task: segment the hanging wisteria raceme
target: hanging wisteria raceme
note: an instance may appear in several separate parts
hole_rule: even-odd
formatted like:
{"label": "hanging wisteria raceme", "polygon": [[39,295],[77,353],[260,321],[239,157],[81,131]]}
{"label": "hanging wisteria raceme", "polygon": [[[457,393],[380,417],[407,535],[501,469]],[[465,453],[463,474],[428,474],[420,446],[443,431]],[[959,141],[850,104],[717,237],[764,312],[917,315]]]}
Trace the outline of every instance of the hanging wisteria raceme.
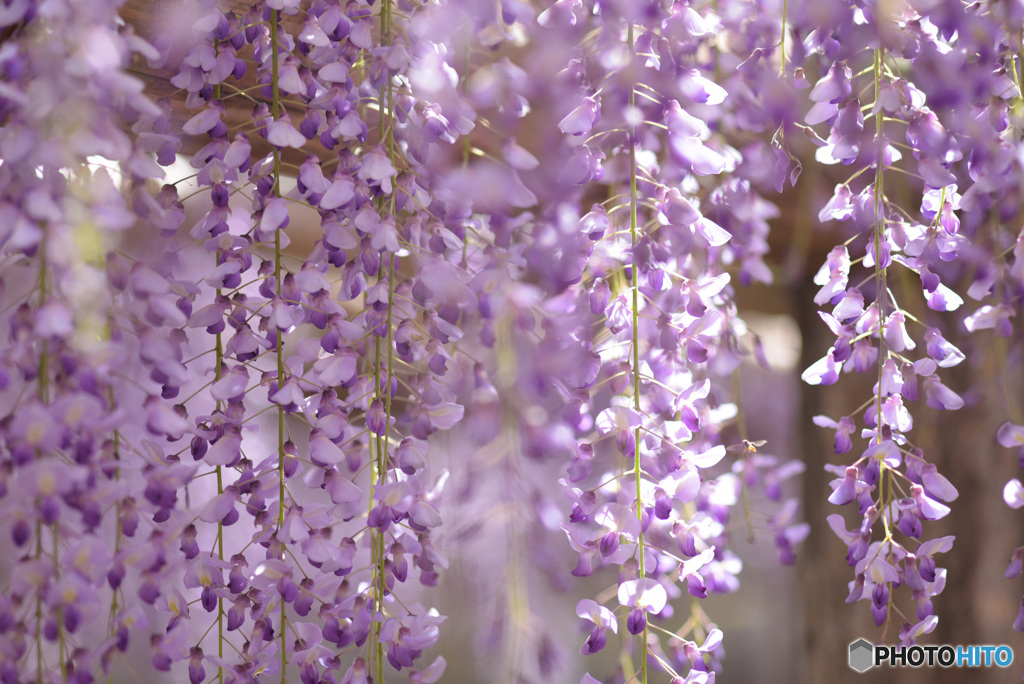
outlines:
{"label": "hanging wisteria raceme", "polygon": [[[743,281],[771,278],[762,262],[764,217],[772,212],[742,178],[733,175],[741,154],[708,126],[725,127],[727,117],[715,112],[728,93],[710,78],[716,66],[697,55],[715,33],[717,18],[681,4],[645,12],[629,4],[606,3],[574,13],[557,5],[538,17],[548,32],[572,35],[575,47],[559,77],[561,89],[574,93],[563,106],[559,128],[567,137],[559,181],[580,186],[570,207],[564,199],[555,207],[532,251],[559,293],[562,334],[546,331],[569,365],[571,375],[550,373],[579,398],[569,417],[578,437],[564,486],[573,508],[565,530],[580,559],[573,575],[586,576],[609,564],[620,569],[610,604],[586,598],[576,608],[591,630],[580,653],[596,653],[604,648],[611,633],[623,633],[629,668],[618,676],[647,682],[649,669],[692,681],[710,681],[707,671],[717,663],[721,632],[695,602],[675,632],[662,627],[673,623],[675,598],[735,590],[740,561],[727,546],[738,517],[744,533],[766,526],[749,507],[749,488],[800,471],[757,454],[742,425],[730,400],[744,329],[731,298],[730,265],[738,263]],[[792,511],[770,521],[785,559],[806,532],[806,525],[792,525]],[[726,456],[725,432],[742,440],[733,472],[703,476]],[[607,200],[578,208],[595,187],[606,187]],[[664,643],[648,625],[650,621],[670,635]],[[735,229],[738,244],[730,245],[732,234],[710,216]],[[729,511],[736,503],[746,508],[738,515]],[[567,351],[583,343],[574,360]]]}
{"label": "hanging wisteria raceme", "polygon": [[[788,158],[787,140],[806,134],[816,146],[818,163],[850,165],[852,171],[821,210],[820,221],[841,220],[850,225],[849,240],[833,249],[815,278],[820,315],[838,339],[831,350],[803,374],[811,384],[834,384],[843,371],[866,372],[877,378],[872,395],[853,415],[815,418],[816,424],[835,430],[835,453],[854,450],[858,423],[862,420],[860,458],[849,466],[829,466],[835,476],[829,501],[838,505],[857,503],[858,519],[850,530],[842,515],[829,516],[831,528],[849,546],[848,562],[856,568],[848,601],[869,600],[876,624],[898,627],[900,642],[911,644],[938,624],[931,600],[945,587],[945,570],[936,567],[936,554],[952,550],[953,537],[928,538],[926,522],[946,517],[958,491],[913,443],[910,405],[920,399],[932,410],[958,410],[965,400],[942,381],[941,372],[966,360],[965,354],[951,342],[959,325],[971,333],[993,327],[999,337],[1011,336],[1010,318],[1020,298],[1019,279],[1007,278],[1017,229],[1008,234],[1001,223],[1018,218],[1015,200],[1010,208],[1006,191],[1018,183],[1019,162],[1009,162],[1021,128],[1006,115],[1021,103],[1019,51],[1020,17],[998,4],[912,3],[883,15],[882,10],[831,2],[828,23],[799,9],[790,15],[793,51],[785,68],[797,87],[809,88],[810,107],[802,121],[780,129],[774,144]],[[913,610],[905,612],[893,602],[892,590],[903,585],[910,594]],[[997,300],[961,315],[964,300],[958,292],[977,300]],[[1001,444],[1012,445],[1013,426],[1008,423],[998,434]],[[895,197],[920,197],[920,206],[904,206]],[[972,88],[954,86],[947,76],[954,73]],[[822,74],[812,87],[803,79],[815,70]],[[1008,484],[1007,502],[1017,496]]]}
{"label": "hanging wisteria raceme", "polygon": [[[961,363],[965,355],[945,341],[940,331],[929,326],[927,311],[906,287],[894,287],[900,268],[919,274],[928,310],[955,311],[963,301],[939,279],[940,262],[955,259],[959,228],[952,213],[957,198],[955,178],[947,168],[954,157],[948,136],[928,106],[928,97],[900,75],[900,62],[927,53],[937,36],[927,31],[927,21],[911,8],[889,25],[857,8],[838,8],[834,21],[849,33],[833,45],[805,45],[799,64],[822,52],[823,74],[810,91],[806,130],[820,146],[815,155],[818,163],[852,165],[853,171],[821,211],[820,220],[848,220],[857,234],[832,250],[814,280],[821,288],[814,302],[831,308],[819,313],[838,339],[827,355],[803,374],[812,385],[836,383],[842,370],[871,373],[877,379],[872,395],[854,415],[815,418],[816,424],[836,430],[835,450],[838,455],[852,450],[858,419],[863,420],[861,457],[849,466],[829,466],[836,475],[829,501],[835,505],[857,504],[860,519],[850,531],[841,515],[830,515],[829,524],[849,548],[848,561],[856,570],[847,601],[869,600],[876,625],[896,623],[902,643],[913,643],[920,634],[934,630],[937,619],[930,600],[944,589],[946,571],[936,567],[936,554],[950,551],[953,537],[927,538],[924,523],[947,515],[958,492],[912,442],[913,419],[908,405],[921,397],[933,409],[956,410],[964,401],[940,381],[937,370]],[[919,214],[892,202],[885,185],[896,172],[908,173],[925,184]],[[909,616],[893,603],[892,589],[905,585],[917,607]],[[826,123],[831,125],[827,140],[816,134],[813,127]],[[908,169],[899,165],[904,149],[909,152]],[[865,277],[854,276],[857,263],[868,273]],[[917,356],[918,340],[926,348]]]}
{"label": "hanging wisteria raceme", "polygon": [[[1002,365],[1018,364],[1024,350],[1012,322],[1024,294],[1020,195],[1024,190],[1024,59],[1020,47],[1024,13],[1014,4],[701,1],[270,0],[237,4],[191,0],[147,42],[120,18],[121,1],[15,0],[0,7],[0,321],[0,529],[12,551],[0,574],[0,682],[114,682],[128,668],[167,672],[168,681],[358,683],[482,676],[450,667],[435,647],[448,625],[439,610],[451,553],[483,576],[473,627],[493,681],[596,681],[709,683],[723,666],[723,633],[699,599],[740,588],[740,544],[766,533],[787,565],[809,529],[784,483],[804,466],[749,432],[740,389],[744,364],[759,352],[736,301],[737,288],[772,283],[768,223],[780,215],[772,199],[814,165],[847,170],[816,218],[846,230],[815,277],[818,313],[837,341],[802,377],[811,384],[840,383],[843,372],[867,373],[874,387],[856,412],[814,419],[835,432],[835,454],[857,454],[834,473],[829,502],[857,510],[827,518],[854,569],[848,601],[867,600],[883,638],[911,644],[938,624],[932,601],[946,585],[939,554],[954,553],[953,538],[930,532],[958,494],[914,437],[924,411],[957,410],[982,389],[956,388],[949,369],[970,359],[960,333],[993,334]],[[1001,446],[1021,447],[1024,419],[1007,384]],[[173,97],[153,99],[132,70],[169,68]],[[1024,506],[1024,486],[1015,478],[1003,490],[1008,506]],[[607,673],[583,657],[609,649],[618,651]],[[1022,548],[1010,541],[1008,577],[1021,575]],[[572,597],[552,620],[549,592]]]}
{"label": "hanging wisteria raceme", "polygon": [[[26,619],[4,629],[27,654],[5,648],[5,668],[56,671],[86,680],[149,621],[139,602],[169,615],[152,627],[153,667],[162,670],[187,659],[189,680],[250,681],[257,673],[319,682],[321,676],[382,678],[385,658],[394,669],[408,668],[437,638],[442,617],[414,602],[392,599],[395,583],[408,579],[410,561],[424,584],[434,584],[445,561],[429,538],[440,519],[432,501],[439,491],[425,471],[426,439],[462,417],[442,361],[445,321],[429,326],[423,298],[447,305],[447,293],[413,296],[411,283],[395,286],[400,240],[419,250],[418,214],[429,203],[395,143],[412,100],[400,74],[408,67],[404,29],[394,27],[392,12],[319,8],[293,38],[280,22],[294,7],[259,7],[240,18],[208,5],[196,8],[190,46],[175,79],[195,111],[180,133],[207,139],[190,161],[210,208],[189,230],[190,242],[174,238],[184,214],[173,185],[151,195],[138,187],[163,173],[146,152],[169,166],[179,146],[164,109],[144,99],[136,82],[119,72],[133,46],[156,62],[160,54],[115,26],[114,6],[87,16],[31,16],[15,30],[26,54],[9,55],[10,71],[29,83],[52,71],[52,88],[10,100],[6,144],[44,139],[40,158],[5,149],[6,197],[25,197],[25,208],[7,203],[16,240],[5,239],[6,254],[35,257],[34,290],[23,294],[7,374],[34,383],[36,400],[21,403],[7,421],[31,426],[6,437],[12,488],[28,499],[7,498],[4,508],[19,512],[13,540],[27,550],[8,604]],[[310,256],[286,253],[290,203],[318,209],[324,233]],[[289,194],[282,191],[286,151],[315,138],[338,153],[327,173],[315,156],[296,168],[299,186]],[[137,217],[159,228],[172,243],[132,253],[116,239]],[[84,166],[92,154],[129,171],[135,216],[105,173]],[[86,127],[76,132],[57,93],[84,79]],[[252,120],[230,130],[223,118],[232,95],[256,102]],[[99,644],[64,637],[94,621],[108,638]],[[87,30],[90,58],[76,67],[73,32]],[[50,55],[38,33],[57,30],[68,54]],[[400,323],[424,330],[417,345],[394,343]],[[251,68],[255,60],[260,99],[240,86]],[[30,110],[55,112],[26,137]],[[445,667],[441,657],[415,677],[434,682]],[[365,650],[346,663],[331,651],[351,644]],[[334,266],[345,272],[339,297],[325,275]],[[288,108],[302,105],[309,114],[298,129],[290,122]],[[19,188],[37,167],[46,171],[35,187]],[[272,150],[255,158],[251,142],[262,138]],[[119,126],[118,115],[133,126],[137,148]],[[107,604],[96,601],[100,583],[114,590]],[[82,523],[60,514],[63,505],[81,511]],[[347,311],[341,302],[358,298],[366,308]],[[103,528],[103,511],[117,505],[113,521]],[[152,521],[149,535],[138,530],[141,515]],[[63,437],[48,427],[55,420],[68,426]],[[304,324],[322,332],[318,339],[302,333]],[[412,389],[397,403],[399,381]],[[100,105],[120,101],[123,112]]]}
{"label": "hanging wisteria raceme", "polygon": [[[157,464],[158,456],[143,439],[146,417],[134,382],[145,375],[146,355],[154,347],[136,331],[185,321],[162,267],[134,269],[116,251],[143,214],[158,228],[172,233],[181,217],[171,195],[152,196],[138,190],[164,174],[143,145],[136,145],[127,127],[160,121],[164,112],[142,94],[142,83],[122,70],[134,52],[155,59],[157,51],[116,22],[117,3],[22,3],[6,6],[3,12],[2,159],[0,170],[5,330],[0,374],[5,393],[2,458],[2,507],[6,539],[13,544],[10,564],[5,566],[0,673],[4,681],[88,681],[127,645],[130,632],[145,627],[145,615],[107,589],[119,585],[129,565],[157,575],[163,565],[172,576],[182,566],[166,556],[176,536],[174,523],[139,529],[143,490],[165,504],[149,511],[171,511],[175,489],[188,477],[182,469]],[[173,358],[166,359],[168,389],[180,380]],[[146,307],[122,307],[130,290],[132,301],[148,300]],[[151,536],[144,549],[132,548],[132,538]]]}
{"label": "hanging wisteria raceme", "polygon": [[[366,6],[311,8],[295,36],[282,23],[299,8],[267,5],[240,17],[208,14],[209,32],[192,49],[177,80],[203,108],[185,124],[185,133],[211,138],[192,159],[200,186],[209,186],[212,206],[191,232],[214,261],[203,280],[214,291],[188,325],[209,332],[215,356],[209,395],[216,403],[197,418],[191,456],[216,470],[217,493],[202,510],[219,529],[215,553],[192,561],[238,571],[236,586],[225,585],[219,570],[211,586],[218,589],[216,657],[206,656],[222,676],[233,671],[262,672],[298,667],[302,681],[382,679],[384,668],[407,669],[436,641],[443,616],[415,602],[394,597],[397,584],[408,580],[411,563],[422,584],[433,585],[444,560],[429,534],[441,521],[433,502],[440,490],[425,467],[428,436],[457,422],[462,414],[443,344],[457,336],[458,303],[432,290],[413,274],[431,261],[417,261],[429,202],[416,177],[415,160],[398,149],[425,126],[404,73],[411,66],[409,35],[388,4],[375,14]],[[230,137],[222,117],[227,99],[244,94],[245,63],[235,53],[251,44],[259,88],[252,119]],[[322,234],[308,255],[289,250],[289,218],[302,205],[316,211]],[[259,632],[265,646],[254,651],[251,637],[241,666],[223,655],[232,630]],[[239,553],[224,544],[223,526],[237,520],[236,501],[253,519]],[[257,423],[269,453],[260,460],[249,455],[246,422],[266,412],[275,418]],[[307,154],[301,163],[289,162],[290,150],[308,150],[311,142],[330,154]],[[416,677],[435,682],[445,667],[441,657]],[[202,668],[202,644],[189,649],[193,669]],[[251,151],[258,140],[273,148],[260,160]],[[353,645],[358,654],[346,661],[334,654]],[[295,177],[295,189],[285,193],[282,178]],[[222,479],[225,468],[238,472],[232,484]],[[255,542],[267,550],[259,556],[246,551]],[[428,315],[428,303],[441,310],[441,317]],[[291,119],[295,110],[304,117],[297,127]]]}

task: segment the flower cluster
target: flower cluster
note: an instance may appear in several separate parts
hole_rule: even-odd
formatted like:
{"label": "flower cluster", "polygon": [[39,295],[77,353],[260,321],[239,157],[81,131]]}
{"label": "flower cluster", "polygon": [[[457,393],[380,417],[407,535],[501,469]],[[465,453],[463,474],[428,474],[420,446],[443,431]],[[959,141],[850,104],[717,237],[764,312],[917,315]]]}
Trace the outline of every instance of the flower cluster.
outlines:
{"label": "flower cluster", "polygon": [[[422,176],[398,148],[407,131],[428,126],[408,115],[419,105],[411,94],[407,29],[388,10],[375,16],[367,4],[303,10],[303,24],[289,29],[298,5],[259,5],[242,17],[201,2],[174,85],[186,92],[191,115],[176,135],[169,122],[170,104],[154,105],[121,69],[133,48],[155,63],[162,54],[116,24],[115,4],[13,17],[15,37],[6,67],[21,82],[48,85],[7,94],[5,146],[30,142],[25,150],[4,149],[5,211],[15,232],[3,238],[9,259],[22,255],[35,267],[12,324],[4,377],[33,388],[33,398],[22,396],[5,422],[5,510],[16,516],[11,533],[24,554],[16,567],[5,634],[15,637],[2,662],[9,670],[55,671],[84,682],[126,648],[133,632],[151,630],[154,669],[187,662],[189,680],[251,681],[258,673],[311,682],[382,678],[386,660],[395,669],[410,668],[437,639],[443,616],[395,593],[411,574],[431,586],[447,562],[433,541],[440,487],[427,468],[430,436],[462,418],[444,345],[458,336],[459,298],[417,276],[395,282],[413,252],[416,274],[431,268]],[[182,198],[173,184],[151,194],[145,184],[173,163],[182,138],[203,141],[190,159],[196,193]],[[287,227],[299,204],[319,215],[323,236],[306,255],[290,251]],[[167,241],[135,250],[118,238],[137,221],[158,228]],[[336,154],[331,163],[314,155],[292,168],[289,153],[313,141]],[[250,121],[228,127],[227,112],[240,98],[255,102]],[[123,173],[121,193],[106,171],[87,163],[98,156]],[[445,668],[443,657],[413,676],[435,682]],[[186,209],[206,202],[201,216],[178,237]],[[257,98],[240,85],[253,76],[261,84]],[[350,643],[364,652],[353,659],[338,656]],[[307,113],[297,128],[290,117],[296,107]],[[60,92],[83,92],[81,107]],[[282,187],[289,167],[297,186]],[[66,116],[76,106],[85,126]]]}
{"label": "flower cluster", "polygon": [[[747,282],[771,279],[763,263],[765,222],[773,210],[738,171],[740,154],[716,128],[728,127],[727,91],[712,78],[717,66],[700,56],[722,25],[715,13],[680,3],[640,10],[600,2],[578,14],[556,4],[538,18],[547,31],[573,37],[565,68],[556,75],[567,96],[558,126],[566,137],[559,179],[567,187],[557,211],[541,228],[542,264],[557,263],[561,279],[547,286],[560,295],[561,333],[548,332],[565,359],[561,371],[550,373],[578,405],[566,419],[575,436],[564,489],[573,509],[564,529],[579,557],[573,575],[588,576],[606,566],[617,566],[616,611],[591,599],[580,600],[576,610],[591,632],[580,653],[598,653],[618,629],[638,637],[636,673],[619,673],[646,682],[649,668],[682,680],[703,682],[719,659],[720,632],[694,601],[683,627],[670,635],[665,647],[648,624],[670,623],[676,613],[671,601],[685,593],[696,598],[736,590],[741,563],[729,546],[736,519],[731,507],[742,503],[751,535],[757,513],[749,508],[749,488],[761,486],[778,499],[778,481],[801,468],[755,452],[759,445],[746,440],[732,389],[745,330],[733,300],[732,274]],[[795,500],[767,522],[786,561],[808,528],[793,521]],[[573,185],[587,190],[602,185],[608,198],[581,212],[582,198]],[[742,441],[731,469],[716,468],[728,453],[722,441],[737,434]]]}
{"label": "flower cluster", "polygon": [[[0,92],[0,215],[0,252],[3,265],[4,339],[0,365],[0,388],[5,389],[0,448],[0,506],[7,543],[12,543],[0,613],[0,676],[5,681],[89,681],[127,647],[131,631],[146,628],[145,612],[117,592],[129,566],[144,573],[139,595],[147,598],[161,575],[181,569],[170,544],[179,538],[178,519],[169,520],[179,488],[189,479],[190,466],[167,463],[157,446],[145,439],[145,416],[135,379],[145,377],[144,358],[165,343],[170,354],[161,360],[168,389],[180,378],[173,356],[174,342],[154,338],[155,327],[185,320],[163,266],[132,268],[119,254],[119,245],[141,217],[172,233],[183,216],[172,194],[151,195],[145,188],[164,173],[128,129],[161,120],[164,111],[143,95],[141,83],[122,70],[134,53],[156,59],[157,51],[126,27],[115,24],[117,3],[21,2],[4,7],[0,20],[5,39],[0,55],[4,77]],[[120,305],[136,295],[152,304],[140,310]],[[151,417],[174,422],[175,413]],[[160,475],[146,479],[153,467]],[[153,526],[141,522],[152,515]]]}
{"label": "flower cluster", "polygon": [[[958,491],[914,443],[912,405],[920,400],[933,410],[960,410],[966,400],[943,382],[942,372],[963,362],[967,356],[950,340],[959,321],[969,333],[991,327],[1005,337],[1017,294],[992,288],[1006,253],[992,256],[986,245],[1004,241],[996,207],[1017,172],[994,158],[1016,147],[1014,128],[1007,125],[1007,109],[1021,98],[1016,55],[1006,48],[1019,30],[1019,20],[985,3],[970,6],[911,3],[892,13],[837,1],[820,17],[797,13],[792,27],[794,48],[786,68],[796,87],[808,88],[809,106],[802,120],[781,128],[774,139],[781,156],[790,156],[787,142],[804,132],[816,147],[817,163],[853,167],[821,210],[818,220],[846,222],[849,239],[832,249],[815,278],[820,316],[837,339],[825,356],[805,371],[804,380],[812,384],[835,384],[843,372],[869,373],[875,380],[872,394],[853,415],[815,418],[817,424],[835,431],[835,453],[853,451],[858,431],[863,443],[855,463],[828,467],[835,476],[829,501],[838,505],[857,504],[858,520],[850,530],[841,515],[830,516],[829,524],[848,547],[848,562],[856,568],[848,601],[869,600],[876,625],[889,624],[898,611],[901,642],[910,643],[936,626],[931,599],[943,589],[946,576],[933,557],[952,548],[952,537],[926,538],[927,522],[947,516]],[[907,615],[893,602],[891,590],[903,586],[910,592],[917,611]],[[964,301],[958,291],[975,299],[1004,298],[957,319]],[[911,210],[889,188],[920,198],[919,208]],[[947,75],[955,73],[974,88],[953,88]],[[822,75],[813,85],[804,76],[816,70]]]}

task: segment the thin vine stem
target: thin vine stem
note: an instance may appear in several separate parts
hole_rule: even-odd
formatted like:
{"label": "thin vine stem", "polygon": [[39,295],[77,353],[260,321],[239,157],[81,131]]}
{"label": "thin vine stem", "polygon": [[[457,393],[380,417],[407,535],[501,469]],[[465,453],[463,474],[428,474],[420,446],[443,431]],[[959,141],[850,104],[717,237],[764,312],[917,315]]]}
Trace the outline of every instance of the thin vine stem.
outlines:
{"label": "thin vine stem", "polygon": [[[639,271],[635,256],[638,239],[638,205],[636,143],[636,125],[631,123],[629,148],[630,164],[630,235],[633,258],[632,269],[632,331],[634,407],[638,414],[641,412],[641,388],[639,334]],[[643,522],[643,504],[641,486],[642,479],[641,446],[641,432],[639,424],[634,432],[634,471],[636,502],[636,514],[641,528],[638,536],[639,576],[641,580],[646,578],[645,557],[645,541],[642,528]],[[641,684],[647,684],[648,636],[646,621],[641,635],[640,660]],[[634,23],[630,20],[628,29],[627,42],[631,51],[635,50],[634,37]],[[634,85],[629,88],[629,107],[635,110],[636,102],[636,90]]]}
{"label": "thin vine stem", "polygon": [[[278,483],[278,492],[279,498],[277,528],[279,536],[284,525],[285,517],[285,453],[284,406],[279,404],[277,409]],[[280,114],[279,68],[279,53],[278,32],[279,10],[271,10],[270,29],[271,38],[272,100],[271,114],[275,121]],[[286,604],[282,599],[280,607],[280,640],[281,684],[287,684],[287,647],[286,624],[287,619]],[[282,299],[282,264],[281,229],[275,232],[274,251],[274,275],[276,296]],[[284,380],[285,370],[284,364],[282,330],[276,332],[276,350],[277,384],[279,391]],[[280,196],[281,155],[280,149],[275,146],[273,154],[273,196]],[[282,545],[280,553],[281,559],[286,557],[280,537],[277,542]]]}

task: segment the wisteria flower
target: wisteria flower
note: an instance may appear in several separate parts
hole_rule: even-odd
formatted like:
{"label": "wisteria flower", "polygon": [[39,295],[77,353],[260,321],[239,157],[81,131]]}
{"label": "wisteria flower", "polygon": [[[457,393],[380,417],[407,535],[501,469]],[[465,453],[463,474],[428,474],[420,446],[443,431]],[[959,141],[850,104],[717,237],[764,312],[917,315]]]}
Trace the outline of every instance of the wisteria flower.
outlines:
{"label": "wisteria flower", "polygon": [[632,634],[638,634],[644,631],[647,620],[646,613],[659,613],[664,609],[668,598],[664,586],[656,580],[646,578],[637,580],[631,580],[621,583],[618,590],[618,598],[621,605],[633,608],[627,619],[627,629]]}

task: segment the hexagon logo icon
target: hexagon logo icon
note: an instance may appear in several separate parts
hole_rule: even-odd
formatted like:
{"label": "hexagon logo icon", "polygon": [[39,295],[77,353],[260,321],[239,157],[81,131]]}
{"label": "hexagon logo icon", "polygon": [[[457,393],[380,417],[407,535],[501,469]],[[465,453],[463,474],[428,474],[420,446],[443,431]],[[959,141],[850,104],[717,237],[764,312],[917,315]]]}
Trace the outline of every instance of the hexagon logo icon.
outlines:
{"label": "hexagon logo icon", "polygon": [[873,644],[862,638],[850,644],[849,649],[849,666],[856,671],[862,673],[874,666],[874,649]]}

